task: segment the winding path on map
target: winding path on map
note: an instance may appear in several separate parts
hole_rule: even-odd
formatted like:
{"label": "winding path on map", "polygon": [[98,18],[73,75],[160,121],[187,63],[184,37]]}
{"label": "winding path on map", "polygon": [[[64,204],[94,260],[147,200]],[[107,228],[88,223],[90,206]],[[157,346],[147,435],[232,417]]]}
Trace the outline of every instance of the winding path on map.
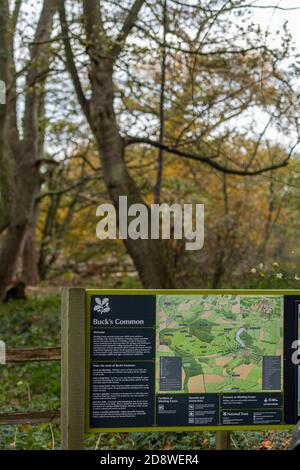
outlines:
{"label": "winding path on map", "polygon": [[242,327],[238,329],[236,333],[236,341],[240,344],[242,348],[246,348],[246,346],[242,339],[240,337],[242,333],[246,331],[246,328],[244,327]]}

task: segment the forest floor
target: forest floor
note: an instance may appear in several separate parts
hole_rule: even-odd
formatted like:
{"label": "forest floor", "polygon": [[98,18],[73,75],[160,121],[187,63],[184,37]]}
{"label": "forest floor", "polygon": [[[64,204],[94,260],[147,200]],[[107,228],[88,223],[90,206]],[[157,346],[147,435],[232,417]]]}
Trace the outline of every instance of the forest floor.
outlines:
{"label": "forest floor", "polygon": [[[45,288],[31,291],[27,300],[13,301],[0,306],[0,339],[6,342],[8,349],[38,347],[55,347],[60,346],[60,300],[59,289],[50,293]],[[0,412],[58,409],[60,405],[60,364],[55,362],[29,363],[21,365],[9,364],[5,366],[0,366]],[[215,445],[215,432],[178,432],[160,433],[112,433],[90,434],[86,436],[86,448],[93,449],[111,450],[115,449],[122,450],[141,449],[145,450],[196,449],[213,449]],[[60,445],[60,425],[48,424],[36,425],[38,426],[24,425],[0,426],[0,449],[58,449]],[[290,443],[291,433],[287,431],[278,432],[271,431],[267,432],[231,432],[231,444],[233,449],[287,449]]]}

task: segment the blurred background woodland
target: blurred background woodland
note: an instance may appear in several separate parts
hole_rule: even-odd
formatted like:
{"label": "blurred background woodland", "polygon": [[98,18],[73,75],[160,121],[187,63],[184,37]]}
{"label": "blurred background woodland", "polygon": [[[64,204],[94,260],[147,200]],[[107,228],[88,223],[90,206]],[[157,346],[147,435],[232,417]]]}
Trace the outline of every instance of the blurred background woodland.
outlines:
{"label": "blurred background woodland", "polygon": [[[299,156],[300,80],[299,46],[292,37],[283,12],[291,11],[300,18],[299,7],[289,3],[239,0],[25,0],[0,0],[0,79],[6,83],[6,105],[0,105],[0,297],[4,302],[0,308],[1,323],[0,335],[10,347],[59,345],[59,288],[63,285],[109,287],[184,288],[300,288],[298,228],[299,218],[300,160]],[[117,209],[119,195],[126,195],[129,203],[205,204],[205,242],[201,251],[186,251],[184,240],[99,240],[96,236],[96,207],[111,200]],[[53,364],[43,370],[28,366],[29,379],[24,379],[24,369],[6,367],[0,391],[1,407],[7,410],[32,409],[34,400],[41,400],[44,406],[58,407],[59,367]],[[168,435],[113,437],[100,435],[96,443],[89,441],[90,446],[118,448],[211,447],[213,436],[176,434]],[[9,448],[52,448],[59,430],[45,426],[38,430],[7,427],[1,435],[0,445]],[[261,435],[253,433],[234,437],[237,448],[287,447],[289,433]],[[270,21],[265,29],[257,21],[260,11],[269,13]],[[282,21],[279,28],[272,26],[272,17],[280,11]]]}

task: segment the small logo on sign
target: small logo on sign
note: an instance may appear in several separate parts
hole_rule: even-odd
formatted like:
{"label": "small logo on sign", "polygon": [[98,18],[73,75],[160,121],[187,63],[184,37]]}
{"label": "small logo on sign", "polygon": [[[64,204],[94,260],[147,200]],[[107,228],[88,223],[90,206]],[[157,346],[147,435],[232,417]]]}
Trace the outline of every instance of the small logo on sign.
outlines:
{"label": "small logo on sign", "polygon": [[109,302],[109,298],[104,298],[102,299],[98,297],[95,298],[96,305],[94,305],[94,311],[101,314],[108,313],[109,313],[111,309],[110,310]]}

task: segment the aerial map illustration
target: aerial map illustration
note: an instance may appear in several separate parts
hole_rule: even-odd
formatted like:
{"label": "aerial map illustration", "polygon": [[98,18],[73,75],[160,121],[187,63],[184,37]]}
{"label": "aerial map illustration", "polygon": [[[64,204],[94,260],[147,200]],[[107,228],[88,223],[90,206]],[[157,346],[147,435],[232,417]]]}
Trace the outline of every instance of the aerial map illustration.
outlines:
{"label": "aerial map illustration", "polygon": [[266,390],[282,390],[283,327],[283,297],[279,295],[196,295],[192,296],[178,295],[158,295],[157,300],[157,363],[156,390],[160,393],[168,392],[183,393],[217,393],[262,392]]}

